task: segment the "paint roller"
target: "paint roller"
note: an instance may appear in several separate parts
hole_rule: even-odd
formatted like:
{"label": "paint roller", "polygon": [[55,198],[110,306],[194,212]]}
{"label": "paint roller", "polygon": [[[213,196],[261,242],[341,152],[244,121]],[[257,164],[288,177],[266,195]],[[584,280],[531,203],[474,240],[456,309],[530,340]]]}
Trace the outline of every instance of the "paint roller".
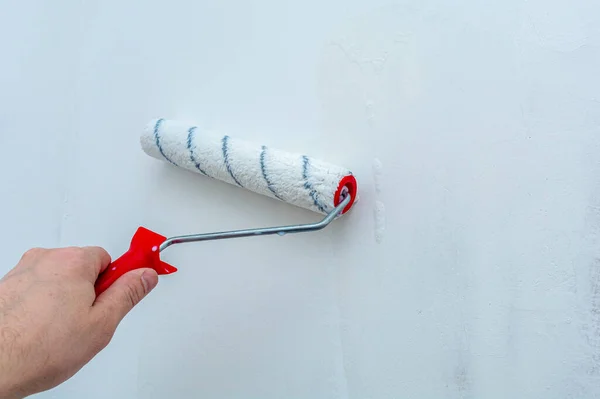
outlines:
{"label": "paint roller", "polygon": [[160,252],[174,244],[212,240],[316,231],[325,228],[336,218],[348,212],[357,200],[357,181],[348,169],[303,155],[280,150],[234,138],[178,121],[158,119],[149,123],[140,138],[141,147],[147,155],[206,177],[225,182],[280,201],[326,215],[322,220],[316,223],[177,236],[169,238],[140,226],[133,237],[128,251],[109,265],[99,277],[95,286],[97,296],[104,291],[126,272],[141,268],[153,268],[160,276],[177,272],[176,268],[160,260]]}

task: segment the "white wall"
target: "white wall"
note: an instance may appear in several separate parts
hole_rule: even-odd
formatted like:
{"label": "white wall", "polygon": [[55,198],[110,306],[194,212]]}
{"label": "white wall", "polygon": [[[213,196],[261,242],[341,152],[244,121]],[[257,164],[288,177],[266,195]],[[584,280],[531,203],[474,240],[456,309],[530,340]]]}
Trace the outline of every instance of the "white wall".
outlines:
{"label": "white wall", "polygon": [[[233,0],[211,1],[75,1],[14,0],[2,2],[0,17],[0,141],[3,176],[1,239],[6,272],[30,246],[103,245],[116,257],[124,251],[138,224],[168,235],[316,220],[319,216],[166,166],[142,154],[137,138],[146,121],[161,116],[195,120],[240,137],[348,165],[358,176],[362,199],[352,213],[327,230],[315,234],[174,246],[163,255],[181,271],[161,280],[159,286],[123,323],[110,347],[70,381],[41,398],[325,398],[472,397],[587,398],[600,396],[600,39],[600,5],[593,0],[417,1],[340,0],[324,1]],[[376,241],[375,224],[386,225]]]}

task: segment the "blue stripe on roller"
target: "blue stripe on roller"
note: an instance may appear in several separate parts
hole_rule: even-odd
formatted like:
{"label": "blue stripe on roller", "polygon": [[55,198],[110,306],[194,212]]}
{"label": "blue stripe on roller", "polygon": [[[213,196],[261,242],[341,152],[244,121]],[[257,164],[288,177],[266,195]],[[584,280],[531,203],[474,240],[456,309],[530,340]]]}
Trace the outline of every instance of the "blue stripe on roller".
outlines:
{"label": "blue stripe on roller", "polygon": [[160,142],[160,135],[159,133],[160,127],[164,120],[164,118],[160,118],[162,119],[158,119],[155,125],[154,130],[154,134],[156,146],[158,147],[159,151],[161,154],[167,161],[176,166],[179,166],[166,155],[164,151]]}
{"label": "blue stripe on roller", "polygon": [[309,194],[313,200],[314,205],[318,208],[321,212],[326,213],[325,207],[319,202],[317,192],[309,181],[308,169],[309,167],[309,158],[306,156],[302,156],[303,162],[303,178],[305,182],[304,187],[309,190]]}
{"label": "blue stripe on roller", "polygon": [[196,159],[194,155],[194,152],[195,146],[193,146],[193,142],[195,131],[198,128],[195,126],[191,127],[188,131],[187,142],[187,148],[189,151],[189,156],[191,161],[195,166],[197,170],[203,174],[203,175],[208,176],[207,174],[202,168],[199,163]]}
{"label": "blue stripe on roller", "polygon": [[265,156],[267,148],[267,147],[263,145],[262,150],[260,156],[260,164],[263,177],[266,182],[269,189],[277,199],[283,200],[276,192],[270,180],[267,175],[265,165]]}
{"label": "blue stripe on roller", "polygon": [[238,186],[243,187],[241,183],[237,180],[232,171],[231,166],[229,160],[229,147],[228,149],[229,141],[229,136],[224,136],[222,140],[222,149],[224,161],[227,171]]}

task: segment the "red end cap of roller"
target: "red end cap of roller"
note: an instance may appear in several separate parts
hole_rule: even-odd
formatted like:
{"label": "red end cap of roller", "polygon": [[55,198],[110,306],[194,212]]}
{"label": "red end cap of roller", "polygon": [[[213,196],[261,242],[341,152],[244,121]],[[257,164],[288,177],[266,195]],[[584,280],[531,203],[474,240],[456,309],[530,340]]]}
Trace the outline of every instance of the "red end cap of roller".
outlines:
{"label": "red end cap of roller", "polygon": [[343,200],[342,195],[343,191],[347,190],[348,195],[350,195],[351,199],[349,203],[342,212],[343,214],[350,210],[355,203],[358,189],[357,182],[353,175],[347,175],[342,178],[334,195],[334,205],[336,206]]}

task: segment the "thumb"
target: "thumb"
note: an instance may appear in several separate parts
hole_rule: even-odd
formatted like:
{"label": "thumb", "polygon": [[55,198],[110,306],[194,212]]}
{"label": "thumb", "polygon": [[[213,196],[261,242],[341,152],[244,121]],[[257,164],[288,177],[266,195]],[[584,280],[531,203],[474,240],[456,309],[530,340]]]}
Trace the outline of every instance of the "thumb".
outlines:
{"label": "thumb", "polygon": [[155,270],[145,268],[131,271],[125,274],[118,279],[105,291],[97,297],[94,307],[101,308],[104,314],[110,315],[115,318],[115,324],[117,324],[158,284],[158,275]]}

